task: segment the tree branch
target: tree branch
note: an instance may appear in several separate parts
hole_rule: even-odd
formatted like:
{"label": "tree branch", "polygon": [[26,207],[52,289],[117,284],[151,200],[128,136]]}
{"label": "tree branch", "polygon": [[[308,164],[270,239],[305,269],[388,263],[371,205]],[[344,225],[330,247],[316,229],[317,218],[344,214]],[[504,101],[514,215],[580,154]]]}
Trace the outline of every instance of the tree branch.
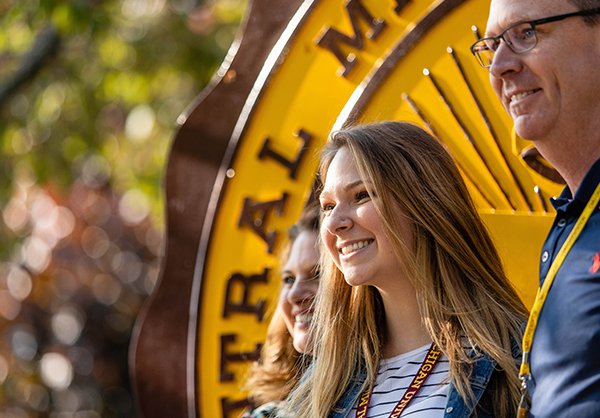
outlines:
{"label": "tree branch", "polygon": [[20,88],[36,75],[57,51],[60,43],[60,37],[57,29],[52,25],[48,25],[39,33],[32,47],[23,58],[22,64],[17,71],[8,78],[4,83],[0,83],[0,107]]}

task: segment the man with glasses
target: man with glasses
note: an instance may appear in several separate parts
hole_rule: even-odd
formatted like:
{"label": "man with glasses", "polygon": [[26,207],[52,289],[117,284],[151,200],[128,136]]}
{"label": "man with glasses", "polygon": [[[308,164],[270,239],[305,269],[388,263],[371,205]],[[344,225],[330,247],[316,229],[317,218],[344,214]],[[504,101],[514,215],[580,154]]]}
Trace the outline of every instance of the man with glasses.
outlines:
{"label": "man with glasses", "polygon": [[512,119],[517,133],[522,137],[532,140],[539,151],[562,175],[568,185],[562,194],[552,202],[558,213],[542,250],[540,269],[541,288],[533,308],[524,339],[524,363],[520,373],[526,389],[518,416],[558,418],[567,417],[587,418],[600,417],[600,214],[598,201],[600,193],[600,0],[492,0],[485,38],[478,40],[471,48],[479,63],[488,69],[492,86]]}

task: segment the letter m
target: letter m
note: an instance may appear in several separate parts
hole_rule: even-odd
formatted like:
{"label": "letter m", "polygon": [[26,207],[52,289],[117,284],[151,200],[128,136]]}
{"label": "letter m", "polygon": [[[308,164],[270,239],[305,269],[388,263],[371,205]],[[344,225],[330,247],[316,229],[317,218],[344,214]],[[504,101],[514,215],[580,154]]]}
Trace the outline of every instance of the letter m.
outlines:
{"label": "letter m", "polygon": [[364,46],[364,36],[360,27],[359,20],[362,19],[369,25],[370,29],[366,35],[368,39],[375,39],[386,26],[385,20],[379,19],[375,19],[363,5],[360,0],[349,0],[345,6],[351,22],[354,33],[351,37],[331,27],[328,27],[321,38],[317,42],[318,45],[332,52],[338,60],[342,63],[343,67],[341,73],[345,78],[356,64],[356,56],[352,53],[344,54],[339,44],[344,44],[350,47],[358,50],[362,50]]}

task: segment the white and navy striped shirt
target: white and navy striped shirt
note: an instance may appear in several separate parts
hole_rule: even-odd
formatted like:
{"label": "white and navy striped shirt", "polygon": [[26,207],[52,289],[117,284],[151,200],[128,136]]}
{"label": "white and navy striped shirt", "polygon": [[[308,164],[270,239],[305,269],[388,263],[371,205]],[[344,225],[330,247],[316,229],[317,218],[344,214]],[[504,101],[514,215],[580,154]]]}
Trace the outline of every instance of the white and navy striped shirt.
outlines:
{"label": "white and navy striped shirt", "polygon": [[[381,361],[378,373],[368,409],[367,418],[388,418],[393,409],[403,396],[419,369],[431,345],[427,345],[406,353]],[[401,416],[415,418],[438,418],[443,417],[447,401],[449,386],[449,360],[442,355],[419,391]],[[355,418],[358,400],[347,416],[347,418]]]}

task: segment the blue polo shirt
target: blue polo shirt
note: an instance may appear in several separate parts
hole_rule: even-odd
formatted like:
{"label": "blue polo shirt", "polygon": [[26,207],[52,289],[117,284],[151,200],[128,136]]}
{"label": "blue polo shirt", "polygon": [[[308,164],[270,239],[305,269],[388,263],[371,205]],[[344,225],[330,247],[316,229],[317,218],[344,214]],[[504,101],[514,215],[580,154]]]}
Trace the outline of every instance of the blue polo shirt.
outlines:
{"label": "blue polo shirt", "polygon": [[[541,313],[535,334],[531,353],[532,401],[531,416],[537,418],[600,418],[600,211],[597,207],[558,272]],[[598,160],[587,173],[574,197],[568,187],[552,203],[557,211],[556,218],[542,249],[540,272],[541,282],[543,282],[553,261],[600,181],[600,160]]]}

